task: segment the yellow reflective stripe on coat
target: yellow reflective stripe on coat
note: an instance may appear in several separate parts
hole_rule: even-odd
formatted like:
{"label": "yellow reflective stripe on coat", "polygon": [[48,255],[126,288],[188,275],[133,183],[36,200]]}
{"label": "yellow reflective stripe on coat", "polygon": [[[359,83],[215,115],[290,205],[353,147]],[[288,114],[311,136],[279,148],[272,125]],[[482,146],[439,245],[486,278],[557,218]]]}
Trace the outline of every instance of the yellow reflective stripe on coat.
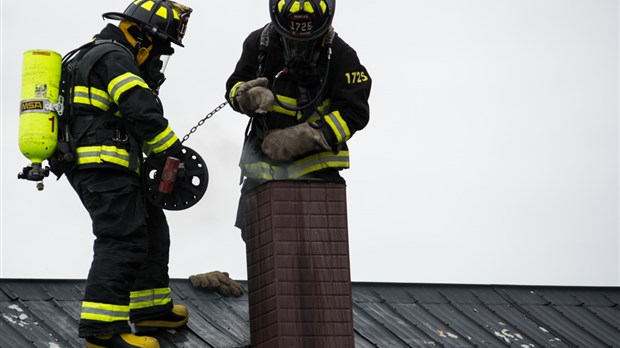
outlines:
{"label": "yellow reflective stripe on coat", "polygon": [[[298,107],[298,103],[297,99],[280,95],[276,95],[276,97],[280,103],[284,105],[285,107],[280,106],[276,101],[269,111],[271,111],[295,117],[297,117],[298,120],[302,118],[301,112],[296,111],[287,109],[287,107],[294,109]],[[321,115],[325,114],[329,110],[331,103],[330,99],[325,99],[322,103],[318,108],[318,114],[316,111],[306,120],[311,122],[320,119]]]}
{"label": "yellow reflective stripe on coat", "polygon": [[127,72],[111,80],[107,87],[110,95],[112,96],[112,100],[118,105],[118,102],[121,95],[128,90],[136,86],[147,89],[150,89],[148,85],[144,81],[142,78],[130,72]]}
{"label": "yellow reflective stripe on coat", "polygon": [[240,85],[244,83],[243,81],[238,81],[231,89],[229,95],[229,99],[232,104],[232,102],[236,94],[236,92]]}
{"label": "yellow reflective stripe on coat", "polygon": [[341,116],[339,111],[336,111],[324,116],[324,118],[333,131],[336,136],[338,143],[342,143],[350,139],[351,133],[348,126],[344,120]]}
{"label": "yellow reflective stripe on coat", "polygon": [[282,167],[274,166],[266,162],[256,162],[243,165],[245,172],[246,176],[257,179],[268,180],[279,180],[288,179],[286,168]]}
{"label": "yellow reflective stripe on coat", "polygon": [[243,164],[244,173],[247,177],[265,180],[275,180],[296,179],[313,172],[329,168],[345,169],[350,167],[349,151],[341,151],[337,153],[327,151],[308,156],[293,163],[287,166],[274,166],[266,162],[258,162]]}
{"label": "yellow reflective stripe on coat", "polygon": [[147,156],[152,154],[156,154],[162,152],[166,150],[176,142],[178,138],[169,125],[155,137],[149,141],[146,142],[143,147],[143,151]]}
{"label": "yellow reflective stripe on coat", "polygon": [[125,321],[129,320],[130,306],[124,305],[118,305],[99,303],[83,301],[80,318],[83,319],[107,322],[121,321]]}
{"label": "yellow reflective stripe on coat", "polygon": [[129,168],[129,154],[127,150],[113,146],[103,145],[98,146],[88,146],[78,147],[76,151],[77,153],[77,165],[91,164],[96,163],[112,163]]}
{"label": "yellow reflective stripe on coat", "polygon": [[106,111],[110,108],[113,103],[111,98],[108,93],[99,89],[93,87],[89,88],[85,86],[75,86],[73,90],[73,102],[77,104],[82,104],[91,105],[100,109]]}
{"label": "yellow reflective stripe on coat", "polygon": [[279,105],[279,103],[285,105],[286,107],[295,108],[297,107],[297,101],[296,99],[280,95],[275,95],[275,98],[277,98],[279,102],[275,102],[271,108],[270,107],[270,111],[276,112],[287,115],[292,116],[296,116],[297,112],[293,110],[289,110],[286,108]]}
{"label": "yellow reflective stripe on coat", "polygon": [[130,309],[139,309],[162,305],[168,304],[172,301],[171,296],[171,288],[159,288],[155,289],[136,291],[132,291],[130,294]]}
{"label": "yellow reflective stripe on coat", "polygon": [[308,156],[289,165],[287,169],[289,178],[295,179],[307,174],[329,168],[349,168],[350,164],[348,151],[341,151],[335,154],[330,151],[328,152],[323,152]]}

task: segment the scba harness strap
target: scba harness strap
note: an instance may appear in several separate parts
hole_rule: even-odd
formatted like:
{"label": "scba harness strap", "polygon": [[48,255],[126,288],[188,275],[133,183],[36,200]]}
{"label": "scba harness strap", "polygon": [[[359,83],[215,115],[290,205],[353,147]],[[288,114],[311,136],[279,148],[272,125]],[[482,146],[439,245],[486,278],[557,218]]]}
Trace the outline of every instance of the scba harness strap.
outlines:
{"label": "scba harness strap", "polygon": [[[68,53],[63,59],[61,91],[64,96],[64,115],[59,117],[60,127],[58,147],[56,153],[50,160],[50,170],[59,178],[65,173],[72,171],[76,166],[76,148],[83,143],[100,142],[108,139],[116,143],[129,144],[130,157],[129,170],[136,170],[139,166],[139,144],[124,128],[106,129],[101,127],[107,122],[123,122],[121,118],[114,116],[118,109],[117,104],[112,104],[109,109],[98,114],[75,117],[74,109],[74,88],[77,84],[77,77],[88,83],[91,70],[104,56],[112,52],[119,52],[133,56],[131,50],[115,40],[96,39]],[[91,97],[89,88],[89,101]]]}
{"label": "scba harness strap", "polygon": [[[264,77],[264,68],[267,51],[269,47],[270,37],[274,26],[272,22],[268,22],[263,28],[261,33],[259,49],[258,58],[258,62],[257,77]],[[321,46],[330,49],[336,33],[333,27],[331,26],[323,38]]]}
{"label": "scba harness strap", "polygon": [[[275,97],[275,102],[281,107],[288,110],[301,113],[300,121],[305,121],[313,115],[321,101],[320,100],[326,86],[331,62],[332,43],[336,34],[334,28],[330,26],[322,38],[317,40],[318,47],[313,47],[310,62],[310,69],[303,69],[293,73],[294,68],[288,65],[291,57],[285,56],[289,54],[285,38],[282,42],[284,46],[285,60],[285,65],[279,73],[277,73],[273,79],[271,89]],[[297,106],[291,106],[284,103],[277,97],[276,88],[278,79],[288,75],[296,75],[298,93]],[[261,34],[259,47],[257,77],[264,77],[265,71],[265,61],[269,46],[270,39],[274,28],[274,24],[270,22],[264,26]],[[326,52],[326,63],[321,65],[318,61],[322,51]],[[318,81],[319,87],[310,87],[312,79]]]}

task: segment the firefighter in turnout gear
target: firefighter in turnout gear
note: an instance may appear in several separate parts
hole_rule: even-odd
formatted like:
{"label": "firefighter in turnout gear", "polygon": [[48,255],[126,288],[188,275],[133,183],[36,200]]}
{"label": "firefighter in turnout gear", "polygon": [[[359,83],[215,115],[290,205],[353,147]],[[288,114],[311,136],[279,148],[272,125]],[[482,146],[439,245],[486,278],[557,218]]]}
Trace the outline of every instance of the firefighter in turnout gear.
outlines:
{"label": "firefighter in turnout gear", "polygon": [[168,271],[170,236],[165,213],[146,199],[140,171],[144,155],[150,160],[161,161],[180,152],[183,146],[166,119],[157,92],[164,79],[165,60],[174,52],[172,45],[183,46],[182,41],[191,9],[169,0],[133,0],[123,13],[112,12],[103,14],[103,18],[118,21],[118,25],[110,23],[86,45],[80,47],[73,59],[73,72],[70,87],[70,130],[76,142],[76,167],[66,175],[91,217],[95,237],[94,256],[87,280],[79,325],[79,336],[85,338],[87,347],[160,347],[156,338],[140,335],[160,329],[179,328],[188,322],[187,307],[172,302]]}
{"label": "firefighter in turnout gear", "polygon": [[[240,59],[226,84],[226,96],[235,110],[251,117],[241,156],[240,165],[243,177],[242,195],[254,187],[269,180],[321,180],[329,182],[344,183],[339,170],[349,168],[349,155],[347,141],[358,131],[364,128],[369,121],[369,107],[368,100],[371,88],[371,78],[365,67],[361,64],[356,51],[335,33],[332,24],[335,8],[335,0],[269,0],[270,22],[264,27],[254,31],[245,39]],[[243,212],[240,203],[236,224],[240,229],[245,240]]]}

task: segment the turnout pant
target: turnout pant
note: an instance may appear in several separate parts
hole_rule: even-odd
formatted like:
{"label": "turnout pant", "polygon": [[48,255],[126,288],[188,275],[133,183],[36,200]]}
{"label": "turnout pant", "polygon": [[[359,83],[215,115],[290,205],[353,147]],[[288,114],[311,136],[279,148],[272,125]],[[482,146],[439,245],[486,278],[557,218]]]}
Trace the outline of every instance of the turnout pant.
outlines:
{"label": "turnout pant", "polygon": [[169,229],[163,210],[153,205],[146,199],[140,177],[134,173],[110,169],[86,169],[73,171],[67,177],[90,216],[95,237],[93,259],[87,279],[79,326],[79,337],[85,337],[131,332],[128,320],[133,322],[156,318],[168,312],[173,306],[170,294],[168,268],[170,240]]}

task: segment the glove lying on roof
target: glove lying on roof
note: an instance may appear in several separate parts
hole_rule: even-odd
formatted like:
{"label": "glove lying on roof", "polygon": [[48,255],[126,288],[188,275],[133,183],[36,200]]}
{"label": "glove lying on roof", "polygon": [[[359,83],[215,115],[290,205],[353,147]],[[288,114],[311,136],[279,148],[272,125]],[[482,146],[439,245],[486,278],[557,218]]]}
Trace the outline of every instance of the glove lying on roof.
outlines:
{"label": "glove lying on roof", "polygon": [[225,297],[232,295],[239,298],[244,292],[243,286],[237,282],[231,279],[227,272],[214,271],[190,276],[189,279],[194,287],[201,287],[208,290],[215,290],[221,295]]}

